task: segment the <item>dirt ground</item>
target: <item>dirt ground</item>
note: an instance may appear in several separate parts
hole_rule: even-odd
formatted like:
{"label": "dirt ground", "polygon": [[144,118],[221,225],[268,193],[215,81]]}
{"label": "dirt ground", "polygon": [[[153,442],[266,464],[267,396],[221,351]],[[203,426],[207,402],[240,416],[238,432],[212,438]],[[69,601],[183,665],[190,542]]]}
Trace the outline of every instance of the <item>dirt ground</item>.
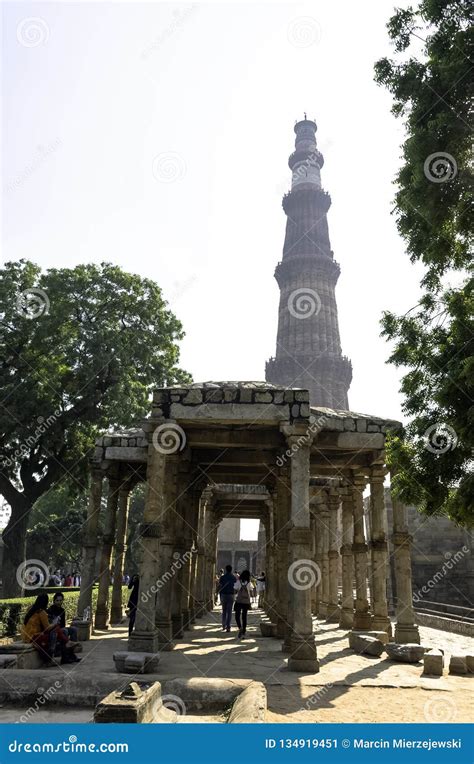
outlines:
{"label": "dirt ground", "polygon": [[455,693],[434,691],[421,688],[370,687],[366,686],[347,687],[337,686],[322,693],[303,692],[303,703],[300,693],[289,687],[276,687],[268,689],[268,709],[265,721],[272,723],[413,723],[439,722],[468,723],[474,721],[474,699],[472,689],[458,689]]}

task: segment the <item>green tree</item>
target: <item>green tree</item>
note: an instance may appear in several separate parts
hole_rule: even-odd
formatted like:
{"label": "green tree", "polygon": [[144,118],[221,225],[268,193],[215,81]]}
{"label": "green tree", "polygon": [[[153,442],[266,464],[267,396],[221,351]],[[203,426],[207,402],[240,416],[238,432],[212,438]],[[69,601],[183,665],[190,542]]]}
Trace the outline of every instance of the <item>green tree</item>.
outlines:
{"label": "green tree", "polygon": [[424,0],[418,7],[398,10],[388,23],[388,31],[398,56],[398,61],[382,59],[375,66],[376,81],[387,87],[394,97],[393,113],[404,120],[407,135],[403,145],[403,163],[396,179],[395,213],[398,229],[405,241],[411,261],[423,263],[422,296],[419,303],[401,317],[387,311],[382,318],[382,334],[395,343],[389,362],[405,368],[401,390],[404,397],[404,410],[410,418],[403,440],[395,437],[389,444],[389,458],[396,469],[394,488],[405,501],[415,503],[427,513],[446,512],[452,519],[467,525],[472,524],[474,504],[474,481],[472,473],[474,408],[473,307],[472,253],[470,246],[473,219],[471,150],[472,146],[471,114],[473,90],[472,64],[468,55],[473,41],[472,4],[466,0]]}
{"label": "green tree", "polygon": [[84,527],[87,511],[87,493],[83,491],[78,491],[71,492],[69,483],[65,480],[54,486],[36,502],[30,514],[26,543],[26,559],[40,559],[47,565],[51,573],[58,568],[70,572],[80,569]]}
{"label": "green tree", "polygon": [[2,394],[0,413],[0,492],[11,507],[11,518],[3,533],[4,547],[3,576],[4,596],[16,596],[19,592],[16,573],[25,556],[26,531],[31,508],[42,495],[65,478],[83,488],[91,449],[99,432],[109,427],[126,427],[143,418],[148,413],[150,392],[153,387],[188,381],[190,377],[178,367],[179,353],[177,343],[183,336],[182,326],[168,308],[158,285],[152,281],[123,271],[112,264],[80,265],[72,269],[53,269],[43,272],[32,262],[23,260],[6,264],[0,272],[0,387]]}

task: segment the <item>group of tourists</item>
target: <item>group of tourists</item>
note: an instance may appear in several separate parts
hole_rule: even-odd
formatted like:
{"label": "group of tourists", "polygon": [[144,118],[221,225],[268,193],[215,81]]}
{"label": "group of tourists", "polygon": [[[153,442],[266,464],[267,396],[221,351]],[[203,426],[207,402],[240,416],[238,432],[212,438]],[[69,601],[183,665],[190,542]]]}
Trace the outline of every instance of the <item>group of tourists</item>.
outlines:
{"label": "group of tourists", "polygon": [[81,577],[78,571],[68,572],[64,572],[60,570],[55,570],[51,575],[48,582],[47,581],[48,586],[76,587],[80,587],[81,581]]}
{"label": "group of tourists", "polygon": [[265,589],[266,579],[264,571],[258,577],[252,576],[249,570],[232,573],[232,565],[227,565],[224,572],[222,568],[216,579],[216,595],[220,600],[222,611],[222,632],[231,632],[232,611],[234,611],[236,623],[238,628],[238,639],[244,639],[246,635],[248,611],[252,608],[252,601],[260,606]]}
{"label": "group of tourists", "polygon": [[53,598],[52,604],[48,607],[49,599],[46,593],[39,594],[33,604],[28,610],[24,618],[22,629],[22,640],[26,643],[32,643],[47,665],[54,665],[79,662],[80,658],[76,656],[75,652],[79,647],[77,640],[77,629],[73,626],[66,626],[66,614],[63,606],[64,598],[62,592],[57,592]]}

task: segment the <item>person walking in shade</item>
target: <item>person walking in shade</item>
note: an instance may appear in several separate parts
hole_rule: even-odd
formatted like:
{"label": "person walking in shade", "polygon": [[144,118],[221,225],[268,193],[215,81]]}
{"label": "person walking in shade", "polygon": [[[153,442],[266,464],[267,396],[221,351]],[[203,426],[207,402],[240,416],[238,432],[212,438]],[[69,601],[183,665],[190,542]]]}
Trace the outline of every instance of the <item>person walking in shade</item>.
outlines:
{"label": "person walking in shade", "polygon": [[236,583],[236,579],[232,572],[232,565],[227,565],[225,569],[227,571],[219,578],[219,585],[218,589],[222,608],[222,631],[231,632],[232,608],[234,601],[234,586]]}
{"label": "person walking in shade", "polygon": [[129,629],[128,627],[129,637],[132,633],[134,628],[138,603],[139,587],[140,580],[138,574],[134,574],[130,580],[127,588],[131,591],[127,605],[127,607],[129,618]]}
{"label": "person walking in shade", "polygon": [[240,575],[239,581],[236,581],[234,588],[237,593],[234,608],[236,622],[239,630],[238,637],[240,639],[246,638],[247,616],[248,611],[251,607],[250,587],[251,575],[249,570],[244,570]]}

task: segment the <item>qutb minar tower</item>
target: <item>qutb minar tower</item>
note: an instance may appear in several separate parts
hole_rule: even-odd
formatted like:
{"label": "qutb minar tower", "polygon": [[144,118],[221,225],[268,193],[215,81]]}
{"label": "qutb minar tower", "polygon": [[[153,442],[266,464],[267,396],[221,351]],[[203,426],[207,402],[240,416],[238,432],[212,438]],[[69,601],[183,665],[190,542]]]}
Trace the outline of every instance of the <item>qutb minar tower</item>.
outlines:
{"label": "qutb minar tower", "polygon": [[316,145],[316,123],[306,118],[295,124],[295,151],[289,156],[289,166],[292,172],[291,190],[283,197],[283,208],[287,216],[286,232],[282,260],[276,267],[275,276],[280,289],[279,314],[276,353],[266,364],[266,381],[287,387],[301,387],[309,390],[311,405],[348,410],[348,391],[352,377],[352,366],[348,358],[342,355],[339,331],[335,289],[340,269],[334,259],[329,240],[327,216],[331,201],[329,195],[321,187],[320,173],[324,160]]}

